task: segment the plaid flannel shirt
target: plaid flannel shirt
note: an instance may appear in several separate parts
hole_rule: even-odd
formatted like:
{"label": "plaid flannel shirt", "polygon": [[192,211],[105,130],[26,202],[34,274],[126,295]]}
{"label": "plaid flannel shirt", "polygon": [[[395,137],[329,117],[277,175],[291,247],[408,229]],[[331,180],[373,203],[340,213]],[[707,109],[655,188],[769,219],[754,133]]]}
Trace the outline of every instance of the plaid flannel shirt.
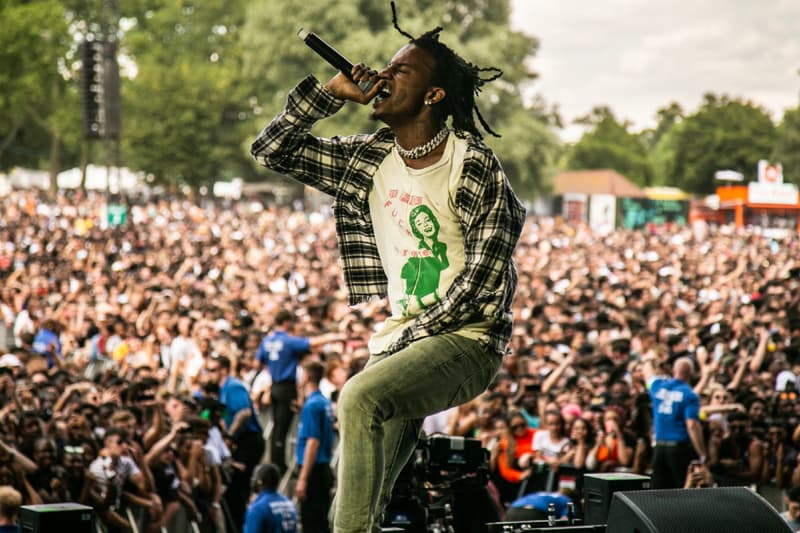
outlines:
{"label": "plaid flannel shirt", "polygon": [[[315,137],[310,132],[313,123],[338,111],[344,103],[327,92],[313,76],[309,76],[290,92],[284,111],[276,116],[252,144],[251,152],[260,164],[291,177],[333,197],[335,222],[344,278],[349,292],[350,305],[375,297],[386,297],[387,279],[377,248],[368,201],[373,176],[394,145],[394,135],[388,127],[374,133],[330,138]],[[461,180],[454,201],[464,237],[465,266],[441,300],[424,309],[388,351],[393,353],[422,338],[457,330],[466,325],[479,322],[490,322],[488,349],[501,355],[505,353],[511,332],[513,317],[511,305],[517,282],[517,275],[512,256],[524,223],[525,210],[512,190],[498,160],[487,146],[473,136],[459,132],[468,142]]]}

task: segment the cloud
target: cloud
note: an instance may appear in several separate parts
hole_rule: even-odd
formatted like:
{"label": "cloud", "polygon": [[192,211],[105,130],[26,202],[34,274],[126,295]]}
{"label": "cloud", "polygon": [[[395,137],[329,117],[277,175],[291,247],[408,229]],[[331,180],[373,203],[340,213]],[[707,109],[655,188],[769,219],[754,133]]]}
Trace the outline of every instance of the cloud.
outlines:
{"label": "cloud", "polygon": [[637,130],[652,126],[657,109],[676,99],[690,112],[697,108],[705,92],[723,93],[752,100],[771,110],[774,118],[779,118],[785,108],[798,106],[800,91],[800,32],[796,29],[800,14],[800,2],[796,0],[770,0],[758,3],[747,0],[605,0],[601,2],[586,0],[563,0],[557,3],[538,0],[512,0],[512,27],[541,38],[541,48],[533,66],[542,75],[532,88],[550,101],[558,103],[567,121],[586,113],[596,105],[609,105],[618,117],[631,120]]}

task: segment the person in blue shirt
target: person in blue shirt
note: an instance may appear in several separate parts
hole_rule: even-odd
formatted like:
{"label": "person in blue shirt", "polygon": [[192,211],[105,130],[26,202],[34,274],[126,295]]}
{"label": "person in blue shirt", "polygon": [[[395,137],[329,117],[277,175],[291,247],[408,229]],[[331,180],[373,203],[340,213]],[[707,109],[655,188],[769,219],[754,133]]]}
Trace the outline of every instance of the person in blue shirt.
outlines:
{"label": "person in blue shirt", "polygon": [[673,362],[672,377],[656,376],[653,364],[656,356],[652,351],[643,357],[643,372],[652,402],[654,431],[656,444],[654,448],[652,485],[652,489],[683,488],[690,462],[697,456],[703,465],[706,460],[706,447],[701,424],[699,418],[699,398],[690,385],[695,366],[689,357],[680,357]]}
{"label": "person in blue shirt", "polygon": [[222,421],[227,432],[233,438],[232,460],[244,464],[244,470],[234,468],[231,480],[225,493],[225,499],[228,504],[232,518],[238,530],[242,528],[249,491],[249,483],[253,470],[261,461],[265,448],[265,441],[248,391],[242,382],[231,376],[231,362],[227,357],[222,356],[208,359],[204,372],[204,385],[215,384],[221,388],[219,400],[225,407],[225,413]]}
{"label": "person in blue shirt", "polygon": [[549,505],[553,503],[555,518],[558,519],[567,517],[567,505],[572,502],[569,496],[560,492],[544,492],[540,491],[531,493],[523,496],[511,503],[505,517],[506,521],[544,520],[548,518]]}
{"label": "person in blue shirt", "polygon": [[48,368],[52,368],[56,363],[55,358],[61,359],[62,355],[62,347],[59,336],[60,326],[55,320],[47,319],[41,326],[34,338],[32,345],[33,351],[39,354],[44,355],[47,359]]}
{"label": "person in blue shirt", "polygon": [[278,468],[274,465],[267,463],[258,467],[253,474],[252,487],[257,494],[247,510],[244,525],[243,533],[296,533],[298,520],[295,506],[291,501],[277,491],[281,475]]}
{"label": "person in blue shirt", "polygon": [[333,484],[333,475],[330,466],[335,436],[334,429],[335,418],[331,401],[324,397],[318,388],[325,371],[323,363],[313,360],[304,364],[302,382],[305,399],[301,413],[297,440],[296,455],[298,467],[298,474],[295,486],[295,497],[300,503],[300,514],[303,533],[330,533],[328,517],[331,504],[331,491]]}
{"label": "person in blue shirt", "polygon": [[273,331],[261,340],[256,355],[262,366],[268,368],[272,381],[270,392],[270,401],[273,424],[270,443],[270,461],[278,467],[282,473],[286,471],[286,439],[294,417],[293,405],[297,399],[297,368],[301,358],[314,348],[325,344],[344,340],[343,336],[336,334],[329,334],[306,338],[292,335],[296,318],[292,312],[284,309],[276,313]]}

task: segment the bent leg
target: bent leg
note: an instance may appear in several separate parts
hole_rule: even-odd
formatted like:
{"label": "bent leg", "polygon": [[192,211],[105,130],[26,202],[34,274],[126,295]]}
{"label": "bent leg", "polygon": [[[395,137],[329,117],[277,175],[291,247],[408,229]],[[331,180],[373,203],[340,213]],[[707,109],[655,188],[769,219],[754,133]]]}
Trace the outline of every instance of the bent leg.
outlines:
{"label": "bent leg", "polygon": [[[418,424],[425,416],[462,403],[476,396],[487,387],[499,367],[500,359],[485,351],[479,342],[454,334],[446,334],[423,339],[392,355],[381,358],[345,383],[339,402],[339,418],[341,441],[335,520],[335,532],[342,533],[369,531],[378,517],[379,503],[388,498],[391,485],[413,450],[419,430]],[[397,420],[397,425],[384,426],[388,420]],[[412,426],[404,424],[413,420]]]}

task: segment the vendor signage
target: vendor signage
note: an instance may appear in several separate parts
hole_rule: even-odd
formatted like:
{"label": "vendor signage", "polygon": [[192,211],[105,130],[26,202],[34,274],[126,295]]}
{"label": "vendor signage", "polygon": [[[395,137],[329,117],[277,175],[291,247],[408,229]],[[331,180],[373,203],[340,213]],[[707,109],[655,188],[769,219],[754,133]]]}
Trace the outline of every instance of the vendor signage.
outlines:
{"label": "vendor signage", "polygon": [[798,205],[798,189],[796,185],[787,183],[752,182],[748,184],[748,203],[755,204]]}
{"label": "vendor signage", "polygon": [[758,182],[763,183],[783,183],[783,171],[782,164],[779,163],[773,164],[766,160],[759,160],[757,170],[758,168]]}
{"label": "vendor signage", "polygon": [[616,217],[616,196],[609,194],[594,194],[590,196],[589,217],[589,224],[591,229],[602,235],[606,235],[615,229]]}

